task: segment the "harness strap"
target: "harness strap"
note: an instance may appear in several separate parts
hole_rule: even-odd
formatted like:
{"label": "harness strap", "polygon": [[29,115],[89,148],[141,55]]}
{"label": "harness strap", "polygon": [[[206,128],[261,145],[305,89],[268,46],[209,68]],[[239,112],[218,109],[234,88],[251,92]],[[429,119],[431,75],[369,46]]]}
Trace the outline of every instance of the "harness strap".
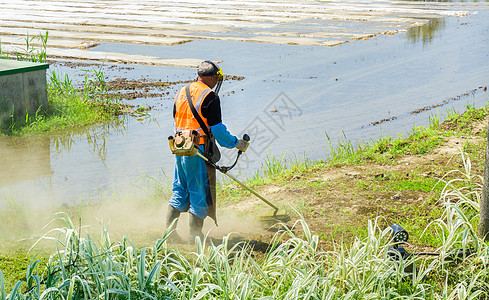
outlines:
{"label": "harness strap", "polygon": [[[210,137],[210,133],[207,127],[195,108],[192,102],[192,98],[190,93],[190,89],[189,86],[186,86],[186,94],[188,103],[193,115],[198,122],[205,134],[209,137]],[[204,93],[201,94],[204,95]]]}

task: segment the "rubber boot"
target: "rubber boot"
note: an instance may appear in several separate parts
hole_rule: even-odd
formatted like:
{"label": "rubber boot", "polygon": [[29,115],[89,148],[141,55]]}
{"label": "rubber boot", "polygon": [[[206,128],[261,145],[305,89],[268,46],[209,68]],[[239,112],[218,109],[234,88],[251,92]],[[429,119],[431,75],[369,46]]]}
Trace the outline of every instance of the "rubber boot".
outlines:
{"label": "rubber boot", "polygon": [[166,217],[166,226],[167,230],[172,224],[174,220],[175,222],[171,232],[168,238],[169,241],[175,243],[183,243],[183,241],[181,237],[176,233],[175,229],[179,218],[181,213],[179,210],[169,205]]}
{"label": "rubber boot", "polygon": [[202,232],[202,231],[204,220],[192,214],[190,214],[189,223],[189,234],[188,241],[191,245],[195,243],[195,236],[199,236],[201,241],[203,241],[204,236]]}

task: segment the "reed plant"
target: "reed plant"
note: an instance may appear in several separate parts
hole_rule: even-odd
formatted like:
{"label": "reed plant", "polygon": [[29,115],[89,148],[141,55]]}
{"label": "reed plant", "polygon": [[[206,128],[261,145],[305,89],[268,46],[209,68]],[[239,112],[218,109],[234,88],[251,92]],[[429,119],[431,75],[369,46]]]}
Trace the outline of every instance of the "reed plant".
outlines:
{"label": "reed plant", "polygon": [[[480,177],[471,173],[470,160],[463,155],[464,167],[459,178],[447,181],[439,200],[444,209],[443,214],[427,227],[433,227],[442,244],[435,252],[436,256],[426,256],[422,253],[414,253],[407,257],[402,257],[393,246],[390,228],[382,228],[378,219],[366,223],[368,233],[366,238],[354,240],[352,244],[336,244],[332,250],[321,249],[319,237],[313,233],[300,214],[292,229],[283,225],[270,242],[267,251],[262,255],[257,255],[251,243],[241,242],[233,245],[229,235],[216,245],[196,237],[196,245],[190,253],[174,248],[168,241],[169,229],[150,246],[139,248],[126,237],[117,242],[112,241],[107,227],[101,226],[97,235],[91,227],[76,227],[66,214],[60,214],[46,228],[47,233],[38,239],[53,241],[56,249],[45,265],[34,259],[27,268],[25,280],[17,283],[10,291],[6,291],[2,274],[0,272],[0,299],[215,299],[481,299],[489,296],[488,276],[486,271],[489,260],[489,247],[476,236],[475,225],[477,218],[481,184]],[[294,228],[301,228],[302,235],[296,235]]]}

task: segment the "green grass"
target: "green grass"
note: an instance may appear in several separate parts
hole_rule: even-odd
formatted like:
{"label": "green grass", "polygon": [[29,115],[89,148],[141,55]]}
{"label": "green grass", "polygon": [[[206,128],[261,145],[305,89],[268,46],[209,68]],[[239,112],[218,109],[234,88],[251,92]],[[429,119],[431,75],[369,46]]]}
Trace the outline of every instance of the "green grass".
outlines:
{"label": "green grass", "polygon": [[[111,94],[106,90],[105,77],[100,68],[86,71],[85,79],[82,87],[77,87],[67,75],[63,77],[53,71],[50,76],[47,87],[48,97],[48,105],[39,107],[34,114],[25,113],[22,117],[12,113],[13,109],[6,107],[0,108],[5,116],[4,121],[0,123],[0,135],[25,135],[84,127],[96,123],[118,122],[118,119],[113,117],[122,114],[126,108]],[[31,43],[35,37],[26,37],[26,50],[12,54],[3,53],[0,46],[0,57],[9,59],[24,60],[39,62],[46,62],[46,44],[48,36],[48,32],[38,37],[42,42],[42,48],[38,49],[32,47]]]}
{"label": "green grass", "polygon": [[53,70],[48,86],[48,107],[40,107],[34,115],[27,114],[22,117],[16,117],[11,115],[8,121],[0,127],[1,131],[4,135],[20,135],[33,134],[52,131],[78,128],[97,123],[117,122],[119,120],[113,117],[122,114],[125,107],[116,100],[112,98],[103,88],[99,81],[89,78],[87,73],[87,78],[82,88],[76,88],[67,76],[63,81]]}
{"label": "green grass", "polygon": [[24,249],[21,249],[9,254],[8,256],[0,255],[0,271],[3,275],[7,291],[11,291],[14,285],[17,281],[22,280],[25,276],[26,271],[31,259],[26,253]]}
{"label": "green grass", "polygon": [[[435,198],[443,189],[444,183],[438,181],[450,167],[458,165],[457,159],[446,157],[446,161],[433,161],[423,165],[411,164],[404,172],[394,171],[400,159],[406,156],[421,156],[432,153],[435,148],[443,144],[448,136],[457,135],[468,127],[468,123],[482,120],[488,113],[488,107],[479,108],[467,107],[468,111],[460,114],[451,113],[442,124],[437,115],[430,116],[430,124],[427,128],[419,127],[414,128],[409,136],[396,138],[384,137],[374,141],[356,146],[344,138],[336,148],[331,148],[329,160],[311,161],[307,159],[288,161],[284,154],[277,157],[267,155],[261,171],[244,182],[261,193],[263,187],[271,185],[278,187],[285,191],[303,188],[307,185],[307,190],[316,192],[298,194],[296,199],[287,199],[286,202],[292,205],[309,219],[318,217],[315,211],[322,208],[315,203],[343,200],[354,205],[367,206],[362,208],[368,210],[371,206],[373,211],[351,217],[349,212],[338,211],[337,214],[351,221],[333,226],[314,223],[315,229],[320,231],[323,227],[330,239],[336,236],[352,236],[365,237],[367,233],[361,223],[377,215],[385,216],[385,226],[390,222],[400,222],[414,232],[416,244],[434,247],[439,246],[439,241],[435,237],[434,233],[422,235],[426,226],[440,214],[442,209]],[[219,199],[223,199],[225,205],[239,203],[244,198],[253,197],[231,182],[224,185],[219,189]],[[361,171],[360,177],[352,180],[321,180],[323,174],[329,172],[343,174],[342,166],[370,165],[369,171]],[[485,143],[469,142],[463,145],[463,150],[483,164]],[[472,172],[483,172],[478,162],[472,168]],[[402,197],[398,200],[391,200],[397,193]],[[454,186],[463,185],[463,182],[452,182]],[[286,206],[279,208],[290,213]],[[478,136],[485,136],[484,129]],[[389,166],[383,171],[382,165]],[[350,199],[358,199],[358,204]]]}
{"label": "green grass", "polygon": [[[46,50],[47,43],[49,34],[47,30],[46,33],[33,36],[29,36],[28,32],[24,40],[25,42],[25,48],[11,53],[3,51],[1,45],[1,39],[0,42],[0,59],[9,59],[21,61],[29,61],[34,62],[45,63],[47,59]],[[41,44],[41,47],[34,47],[32,43],[37,42]]]}
{"label": "green grass", "polygon": [[[415,126],[408,137],[400,135],[396,138],[390,137],[381,137],[376,140],[354,144],[343,135],[334,146],[329,136],[326,134],[329,146],[326,160],[312,161],[306,158],[287,161],[286,152],[277,157],[267,153],[261,168],[261,172],[257,172],[246,181],[250,184],[263,184],[268,183],[275,178],[289,178],[293,175],[299,175],[303,172],[320,169],[325,166],[338,165],[353,165],[364,164],[373,162],[381,164],[394,164],[397,157],[409,155],[422,156],[430,153],[437,147],[444,143],[446,135],[452,133],[460,134],[462,132],[469,133],[473,128],[473,122],[483,120],[489,113],[489,105],[479,108],[467,105],[465,113],[451,112],[441,124],[438,115],[430,115],[430,124],[426,127]],[[472,155],[480,156],[484,149],[484,145],[467,142],[463,150]],[[421,180],[418,184],[433,184]],[[487,130],[479,134],[485,137]],[[426,185],[423,190],[427,189]]]}
{"label": "green grass", "polygon": [[[329,143],[328,164],[362,164],[366,162],[389,163],[393,162],[394,158],[404,155],[424,155],[432,152],[432,150],[443,143],[445,135],[450,133],[443,133],[442,130],[448,130],[448,132],[454,132],[460,135],[469,133],[473,130],[474,122],[483,120],[489,113],[489,106],[485,106],[481,108],[476,108],[467,104],[465,112],[459,113],[454,111],[450,112],[444,122],[440,124],[439,115],[430,115],[428,127],[424,127],[414,126],[409,136],[405,137],[401,135],[396,138],[390,137],[381,137],[376,140],[365,142],[361,142],[355,145],[344,136],[337,141],[335,146],[329,136],[326,136]],[[485,136],[485,131],[480,134]]]}
{"label": "green grass", "polygon": [[392,173],[388,175],[386,180],[385,176],[383,179],[375,179],[374,182],[382,182],[382,187],[378,187],[374,185],[366,188],[377,189],[395,191],[415,191],[430,192],[437,189],[440,190],[441,188],[436,186],[438,180],[417,175],[406,176],[405,174]]}
{"label": "green grass", "polygon": [[480,121],[484,119],[489,113],[489,105],[481,108],[476,108],[472,106],[466,106],[466,111],[462,114],[455,112],[451,112],[446,119],[443,125],[443,127],[455,130],[460,133],[466,134],[469,133],[473,130],[474,122],[472,121]]}
{"label": "green grass", "polygon": [[379,163],[387,163],[392,162],[394,158],[403,155],[423,155],[429,153],[443,141],[443,138],[436,127],[430,126],[428,127],[414,127],[410,135],[404,139],[402,135],[397,138],[387,137],[381,137],[374,141],[359,143],[355,145],[345,137],[338,140],[337,145],[333,146],[331,139],[327,136],[330,146],[328,164],[360,164],[371,161]]}

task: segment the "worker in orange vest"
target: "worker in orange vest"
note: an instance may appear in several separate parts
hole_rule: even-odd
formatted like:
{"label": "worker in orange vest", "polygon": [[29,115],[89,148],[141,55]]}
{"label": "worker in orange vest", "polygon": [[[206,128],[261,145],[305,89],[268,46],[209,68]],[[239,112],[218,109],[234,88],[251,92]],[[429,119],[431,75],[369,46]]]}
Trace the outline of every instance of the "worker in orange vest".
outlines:
{"label": "worker in orange vest", "polygon": [[[216,223],[215,174],[216,169],[204,161],[200,156],[176,156],[172,194],[167,212],[166,225],[168,229],[174,221],[175,226],[180,214],[187,211],[190,213],[189,223],[190,227],[188,240],[192,243],[196,236],[203,238],[202,229],[205,217],[210,216]],[[218,92],[223,79],[223,74],[219,66],[211,61],[205,61],[200,64],[197,71],[198,79],[187,87],[195,110],[207,128],[221,146],[228,148],[236,148],[244,152],[248,146],[248,142],[239,139],[230,133],[222,122],[220,102]],[[192,112],[187,99],[188,92],[186,87],[182,87],[175,97],[173,112],[176,131],[187,130],[196,130],[200,133],[199,147],[201,154],[205,152],[204,146],[207,136]],[[174,230],[170,237],[175,242],[183,242]],[[215,87],[215,91],[211,89]]]}

